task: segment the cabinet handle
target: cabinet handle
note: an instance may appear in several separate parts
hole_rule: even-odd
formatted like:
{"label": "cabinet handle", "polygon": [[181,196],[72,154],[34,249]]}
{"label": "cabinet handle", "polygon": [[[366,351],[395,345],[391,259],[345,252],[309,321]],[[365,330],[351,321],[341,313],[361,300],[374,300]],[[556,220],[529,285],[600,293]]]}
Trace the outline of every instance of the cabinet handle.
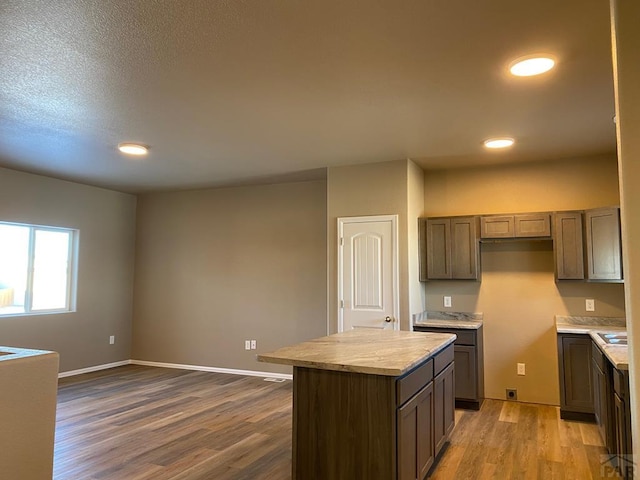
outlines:
{"label": "cabinet handle", "polygon": [[385,322],[389,323],[393,321],[392,320],[390,316],[386,316],[385,318]]}

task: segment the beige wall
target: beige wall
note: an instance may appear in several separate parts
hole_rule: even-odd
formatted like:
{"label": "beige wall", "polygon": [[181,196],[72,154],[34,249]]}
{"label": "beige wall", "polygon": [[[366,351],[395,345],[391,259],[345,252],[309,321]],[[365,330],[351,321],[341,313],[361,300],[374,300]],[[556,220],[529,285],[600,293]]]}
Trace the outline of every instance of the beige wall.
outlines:
{"label": "beige wall", "polygon": [[[554,314],[585,315],[584,298],[593,298],[596,302],[596,315],[624,316],[624,288],[619,284],[555,283],[552,246],[550,241],[528,242],[482,243],[481,248],[482,282],[427,282],[426,307],[431,310],[442,310],[442,295],[452,295],[452,311],[475,311],[484,313],[485,369],[486,396],[490,398],[505,398],[505,388],[518,388],[518,400],[551,404],[559,404],[556,339]],[[427,172],[425,176],[425,214],[430,216],[581,209],[618,204],[617,159],[610,157],[489,168]],[[525,362],[527,374],[523,377],[516,375],[516,362]]]}
{"label": "beige wall", "polygon": [[418,224],[417,219],[424,215],[424,171],[413,162],[409,160],[407,164],[408,170],[407,192],[408,198],[408,222],[407,226],[408,232],[408,273],[410,314],[419,313],[423,310],[425,299],[425,292],[424,283],[419,281],[419,258],[417,253],[419,248],[418,239]]}
{"label": "beige wall", "polygon": [[[637,373],[640,366],[640,249],[640,190],[637,185],[640,180],[640,123],[640,64],[638,56],[640,49],[640,5],[637,1],[619,0],[611,0],[612,11],[614,70],[616,90],[616,104],[621,200],[625,279],[625,291],[627,306],[627,320],[629,336],[631,399],[633,442],[635,458],[640,458],[640,414],[640,381]],[[636,459],[636,478],[640,475],[638,463]]]}
{"label": "beige wall", "polygon": [[[77,311],[73,313],[8,317],[0,318],[0,343],[5,345],[57,351],[60,355],[60,368],[61,372],[130,359],[135,221],[135,196],[36,175],[0,168],[0,220],[80,229],[78,276]],[[116,345],[109,345],[109,335],[116,335]]]}
{"label": "beige wall", "polygon": [[[140,195],[138,203],[135,291],[132,358],[137,360],[272,372],[291,372],[290,368],[257,362],[254,354],[326,335],[326,181],[150,194]],[[244,339],[257,339],[258,350],[244,351]]]}
{"label": "beige wall", "polygon": [[328,275],[329,284],[328,299],[329,330],[333,333],[337,331],[337,218],[342,217],[398,214],[399,264],[399,304],[401,329],[405,330],[409,328],[409,314],[407,208],[408,196],[407,191],[408,159],[390,162],[329,168],[327,175],[327,209]]}

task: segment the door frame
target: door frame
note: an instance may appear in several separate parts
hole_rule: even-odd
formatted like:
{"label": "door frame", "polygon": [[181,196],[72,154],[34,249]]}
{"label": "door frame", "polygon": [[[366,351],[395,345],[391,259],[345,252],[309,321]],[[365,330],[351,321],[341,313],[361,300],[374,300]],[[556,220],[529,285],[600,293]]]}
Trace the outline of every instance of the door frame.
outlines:
{"label": "door frame", "polygon": [[381,215],[350,217],[337,217],[337,239],[338,263],[337,270],[338,274],[337,283],[337,322],[338,332],[344,332],[343,305],[344,294],[343,289],[343,233],[345,224],[378,222],[387,221],[391,221],[391,239],[392,245],[391,264],[392,284],[393,300],[392,304],[394,321],[393,330],[400,330],[399,305],[399,254],[398,231],[398,215]]}

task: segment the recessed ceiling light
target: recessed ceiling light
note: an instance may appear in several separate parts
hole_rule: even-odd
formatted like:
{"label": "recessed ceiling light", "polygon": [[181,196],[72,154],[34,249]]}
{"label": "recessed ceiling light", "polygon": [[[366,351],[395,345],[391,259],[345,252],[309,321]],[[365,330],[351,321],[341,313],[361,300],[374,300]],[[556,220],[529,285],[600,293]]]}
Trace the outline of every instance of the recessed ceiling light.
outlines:
{"label": "recessed ceiling light", "polygon": [[148,154],[149,147],[145,145],[133,143],[120,143],[118,146],[118,150],[123,153],[131,155],[135,155],[140,156]]}
{"label": "recessed ceiling light", "polygon": [[550,56],[537,54],[535,55],[531,55],[519,58],[510,64],[509,69],[511,73],[516,76],[532,76],[544,73],[552,69],[555,65],[555,60]]}
{"label": "recessed ceiling light", "polygon": [[485,147],[492,149],[500,149],[509,147],[514,144],[514,138],[502,137],[500,138],[491,138],[484,141]]}

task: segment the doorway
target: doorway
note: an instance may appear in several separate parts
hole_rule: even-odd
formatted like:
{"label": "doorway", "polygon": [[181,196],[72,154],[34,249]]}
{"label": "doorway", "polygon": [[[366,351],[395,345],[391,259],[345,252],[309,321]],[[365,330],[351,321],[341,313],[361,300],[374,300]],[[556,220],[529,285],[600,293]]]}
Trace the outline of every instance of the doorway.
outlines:
{"label": "doorway", "polygon": [[399,330],[398,241],[398,215],[382,215],[380,216],[352,217],[338,218],[338,331],[343,332],[358,328],[388,329]]}

